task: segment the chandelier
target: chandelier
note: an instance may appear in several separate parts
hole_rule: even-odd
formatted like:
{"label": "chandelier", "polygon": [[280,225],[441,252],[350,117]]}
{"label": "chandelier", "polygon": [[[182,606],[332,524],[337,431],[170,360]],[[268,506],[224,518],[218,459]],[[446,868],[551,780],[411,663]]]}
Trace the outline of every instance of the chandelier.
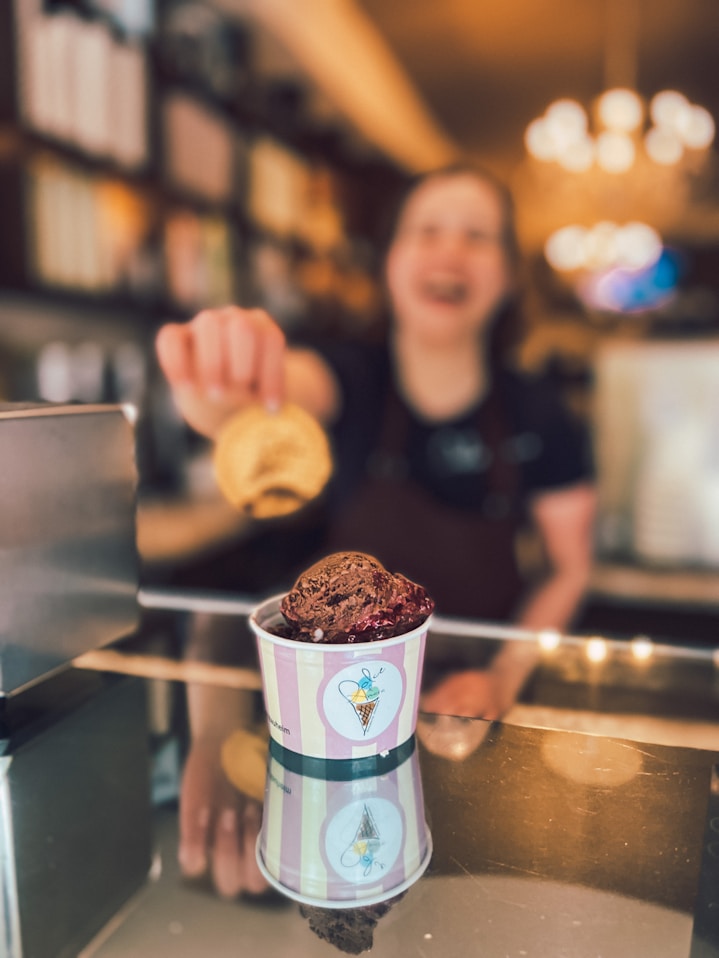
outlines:
{"label": "chandelier", "polygon": [[[664,89],[645,99],[637,90],[637,42],[639,35],[638,0],[605,0],[604,90],[586,107],[575,99],[562,97],[549,104],[543,114],[529,122],[523,138],[528,155],[544,171],[542,183],[568,218],[545,241],[544,254],[551,267],[567,276],[584,301],[608,309],[626,309],[626,290],[660,282],[662,295],[669,294],[676,284],[676,268],[660,234],[661,222],[667,222],[667,210],[686,198],[689,180],[705,168],[704,162],[715,137],[715,122],[710,112],[675,89]],[[551,187],[550,170],[556,170],[556,189]]]}
{"label": "chandelier", "polygon": [[[691,102],[677,90],[664,90],[654,95],[647,105],[635,90],[627,87],[615,87],[602,93],[595,102],[591,117],[579,102],[564,97],[550,104],[543,116],[532,121],[525,131],[525,145],[531,156],[543,164],[554,164],[558,174],[578,176],[603,174],[611,179],[631,175],[646,178],[646,164],[654,164],[679,179],[699,170],[715,135],[715,123],[708,110]],[[618,222],[606,215],[592,223],[571,223],[558,228],[546,239],[544,250],[547,261],[556,271],[573,274],[593,274],[618,269],[636,272],[651,267],[663,254],[663,242],[658,230],[643,221]],[[680,195],[673,178],[672,194]]]}
{"label": "chandelier", "polygon": [[640,0],[604,0],[604,90],[587,111],[577,100],[562,97],[550,104],[543,115],[531,121],[525,132],[525,145],[531,156],[542,162],[554,163],[567,172],[587,172],[595,166],[606,173],[621,174],[630,170],[642,153],[652,162],[661,166],[676,166],[686,156],[706,151],[714,139],[715,123],[709,111],[674,89],[661,90],[652,96],[647,104],[637,91],[638,47],[640,32]]}
{"label": "chandelier", "polygon": [[669,166],[676,165],[689,153],[705,151],[714,140],[715,126],[712,116],[703,106],[691,102],[677,90],[663,90],[652,96],[647,109],[643,100],[633,88],[617,87],[603,92],[596,101],[593,112],[594,123],[590,125],[590,116],[578,101],[566,98],[558,99],[549,105],[544,115],[531,121],[525,132],[525,147],[536,160],[556,163],[567,172],[585,173],[595,164],[605,172],[619,174],[627,172],[634,164],[641,148],[653,163]]}

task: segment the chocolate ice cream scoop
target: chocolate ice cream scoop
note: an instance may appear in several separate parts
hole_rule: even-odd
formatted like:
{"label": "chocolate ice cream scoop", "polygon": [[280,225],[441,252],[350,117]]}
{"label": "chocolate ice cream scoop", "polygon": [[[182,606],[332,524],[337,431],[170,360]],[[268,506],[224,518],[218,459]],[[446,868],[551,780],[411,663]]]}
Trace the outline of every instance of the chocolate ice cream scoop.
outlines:
{"label": "chocolate ice cream scoop", "polygon": [[314,564],[299,577],[293,588],[282,600],[281,609],[289,628],[288,635],[300,641],[339,643],[376,641],[409,631],[421,624],[434,609],[434,603],[424,588],[400,574],[392,574],[374,557],[358,552],[343,552],[333,554]]}

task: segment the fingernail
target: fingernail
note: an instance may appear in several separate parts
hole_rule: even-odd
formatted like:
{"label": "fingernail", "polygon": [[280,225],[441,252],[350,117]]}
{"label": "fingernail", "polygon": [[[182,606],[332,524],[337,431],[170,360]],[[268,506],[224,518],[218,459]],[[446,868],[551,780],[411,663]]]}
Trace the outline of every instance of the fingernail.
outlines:
{"label": "fingernail", "polygon": [[208,806],[203,806],[198,810],[197,817],[197,821],[198,825],[202,828],[206,828],[209,824],[210,818],[210,810]]}
{"label": "fingernail", "polygon": [[183,874],[189,877],[196,877],[203,874],[207,867],[207,858],[205,853],[199,846],[192,846],[188,847],[181,847],[178,852],[178,861]]}
{"label": "fingernail", "polygon": [[223,830],[229,832],[236,831],[237,825],[237,814],[235,810],[231,808],[226,808],[221,812],[220,819],[220,825]]}
{"label": "fingernail", "polygon": [[268,413],[273,415],[279,412],[281,405],[280,401],[276,398],[272,398],[265,401],[265,408]]}

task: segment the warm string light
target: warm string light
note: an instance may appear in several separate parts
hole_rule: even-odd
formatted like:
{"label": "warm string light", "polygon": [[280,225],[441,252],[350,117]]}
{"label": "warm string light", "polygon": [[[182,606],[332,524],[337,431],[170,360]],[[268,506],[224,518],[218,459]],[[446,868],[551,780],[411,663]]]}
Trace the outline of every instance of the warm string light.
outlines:
{"label": "warm string light", "polygon": [[599,637],[591,637],[586,643],[585,650],[587,658],[592,662],[597,663],[604,661],[607,657],[608,649],[606,640]]}
{"label": "warm string light", "polygon": [[639,661],[646,661],[652,657],[654,653],[654,646],[651,640],[645,636],[637,636],[631,641],[630,646],[633,657]]}
{"label": "warm string light", "polygon": [[[610,657],[615,657],[625,661],[630,658],[637,662],[675,658],[686,661],[693,660],[704,663],[711,662],[719,671],[719,648],[709,649],[655,642],[645,634],[638,634],[628,640],[614,639],[599,635],[588,636],[566,633],[554,628],[533,629],[445,617],[438,614],[433,618],[433,632],[438,635],[459,637],[476,640],[494,640],[502,642],[517,642],[529,646],[536,645],[550,660],[555,654],[560,656],[568,649],[582,651],[587,658],[595,662],[600,662]],[[145,590],[140,590],[140,604],[147,608],[163,609],[178,609],[176,596],[151,595]],[[207,611],[212,611],[213,602],[203,599],[201,603],[183,598],[186,609],[201,607]]]}
{"label": "warm string light", "polygon": [[561,642],[561,635],[558,630],[550,629],[546,629],[540,631],[537,635],[537,641],[541,648],[546,651],[551,651],[557,648]]}
{"label": "warm string light", "polygon": [[[612,642],[600,636],[593,636],[586,638],[563,636],[559,631],[552,629],[546,629],[536,632],[536,641],[544,653],[553,653],[565,644],[581,645],[585,655],[588,660],[595,663],[600,663],[606,660],[612,648],[616,646],[628,652],[636,662],[646,662],[655,657],[657,651],[655,645],[651,639],[644,635],[637,635],[628,642]],[[714,665],[719,668],[719,650],[716,650],[712,657]]]}

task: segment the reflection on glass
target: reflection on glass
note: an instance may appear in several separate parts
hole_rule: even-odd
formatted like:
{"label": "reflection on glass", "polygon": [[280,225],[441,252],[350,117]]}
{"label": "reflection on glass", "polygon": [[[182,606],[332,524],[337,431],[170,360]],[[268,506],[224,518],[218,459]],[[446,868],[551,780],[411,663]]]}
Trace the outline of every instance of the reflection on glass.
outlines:
{"label": "reflection on glass", "polygon": [[431,836],[425,820],[423,794],[417,753],[414,749],[410,757],[385,774],[342,780],[329,780],[288,769],[271,753],[267,773],[262,825],[257,846],[257,863],[268,882],[286,896],[302,904],[302,914],[309,919],[312,930],[344,951],[358,952],[372,946],[372,930],[381,916],[418,880],[428,866],[432,851]]}
{"label": "reflection on glass", "polygon": [[462,762],[478,748],[485,739],[491,727],[490,722],[461,717],[438,714],[420,714],[417,727],[417,736],[427,750],[440,757],[456,762]]}
{"label": "reflection on glass", "polygon": [[240,689],[220,688],[192,683],[187,687],[191,740],[182,775],[180,798],[178,859],[182,875],[187,879],[209,883],[220,897],[232,900],[242,895],[257,896],[266,891],[267,886],[256,865],[253,849],[259,832],[267,754],[267,738],[253,713],[256,703],[253,693]]}

